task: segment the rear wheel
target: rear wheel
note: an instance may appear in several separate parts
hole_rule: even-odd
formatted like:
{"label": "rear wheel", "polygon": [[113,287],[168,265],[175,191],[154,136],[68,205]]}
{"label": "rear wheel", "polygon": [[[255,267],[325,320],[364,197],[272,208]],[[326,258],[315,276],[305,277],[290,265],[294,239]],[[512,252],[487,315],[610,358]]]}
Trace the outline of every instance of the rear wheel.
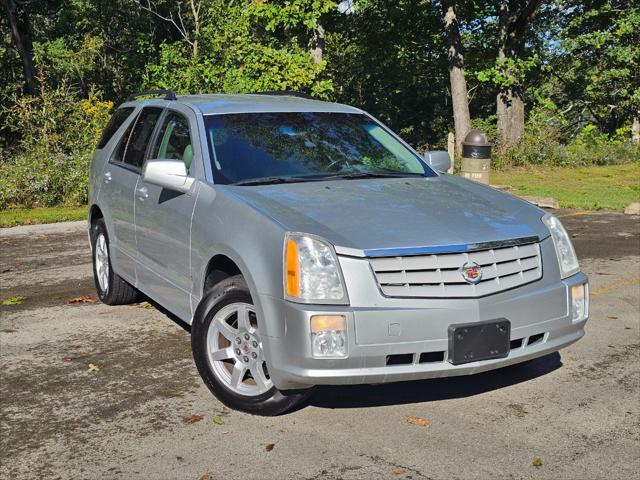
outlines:
{"label": "rear wheel", "polygon": [[278,415],[291,409],[306,399],[312,389],[292,392],[281,392],[274,386],[269,374],[262,346],[262,339],[259,328],[255,309],[247,286],[242,276],[235,276],[218,283],[203,299],[196,313],[192,326],[192,348],[195,362],[206,385],[217,398],[231,408],[259,415]]}
{"label": "rear wheel", "polygon": [[134,303],[140,300],[141,295],[137,289],[128,283],[113,271],[109,246],[109,240],[105,224],[103,219],[99,219],[91,226],[91,235],[93,263],[94,282],[98,296],[103,303],[110,305],[118,305]]}

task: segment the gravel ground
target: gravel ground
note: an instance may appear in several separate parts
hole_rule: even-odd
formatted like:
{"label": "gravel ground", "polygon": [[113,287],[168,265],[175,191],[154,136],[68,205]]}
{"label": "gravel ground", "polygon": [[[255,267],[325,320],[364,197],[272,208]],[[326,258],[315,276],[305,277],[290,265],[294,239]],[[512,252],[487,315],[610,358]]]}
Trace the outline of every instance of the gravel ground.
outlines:
{"label": "gravel ground", "polygon": [[[18,295],[25,298],[18,305],[0,306],[0,478],[5,479],[200,479],[208,473],[212,479],[451,479],[455,478],[616,479],[638,478],[640,467],[640,218],[610,213],[559,212],[574,241],[592,290],[591,316],[584,339],[562,351],[527,364],[473,376],[384,385],[318,389],[303,409],[277,418],[255,417],[226,409],[205,389],[191,358],[188,329],[147,304],[117,307],[82,302],[67,304],[70,299],[86,295],[89,301],[95,299],[86,234],[79,224],[6,229],[0,232],[0,301]],[[427,426],[408,424],[408,416],[426,420]],[[188,423],[187,417],[202,415],[200,422]]]}

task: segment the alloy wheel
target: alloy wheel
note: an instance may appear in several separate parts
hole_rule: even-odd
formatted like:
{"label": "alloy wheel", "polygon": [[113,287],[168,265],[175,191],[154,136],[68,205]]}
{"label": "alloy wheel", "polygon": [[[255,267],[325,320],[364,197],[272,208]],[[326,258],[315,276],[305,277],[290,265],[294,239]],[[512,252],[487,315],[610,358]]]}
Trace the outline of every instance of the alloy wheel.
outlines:
{"label": "alloy wheel", "polygon": [[95,245],[95,267],[99,285],[104,295],[108,294],[109,282],[109,257],[106,239],[104,234],[100,233],[97,238]]}
{"label": "alloy wheel", "polygon": [[225,386],[235,393],[247,396],[257,396],[269,391],[273,386],[267,370],[257,324],[255,309],[252,305],[245,303],[232,303],[219,310],[211,321],[207,332],[207,354],[212,371]]}

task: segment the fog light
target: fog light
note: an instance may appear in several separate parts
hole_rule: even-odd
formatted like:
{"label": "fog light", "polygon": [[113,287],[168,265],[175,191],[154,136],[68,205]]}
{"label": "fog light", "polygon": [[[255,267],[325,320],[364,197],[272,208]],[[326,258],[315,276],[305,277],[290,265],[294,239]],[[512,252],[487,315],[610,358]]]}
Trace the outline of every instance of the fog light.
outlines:
{"label": "fog light", "polygon": [[575,285],[571,287],[572,318],[572,322],[578,322],[586,319],[588,315],[588,294],[586,284],[579,285]]}
{"label": "fog light", "polygon": [[344,316],[340,315],[316,315],[311,317],[311,337],[312,353],[314,357],[345,357],[347,353],[346,320]]}

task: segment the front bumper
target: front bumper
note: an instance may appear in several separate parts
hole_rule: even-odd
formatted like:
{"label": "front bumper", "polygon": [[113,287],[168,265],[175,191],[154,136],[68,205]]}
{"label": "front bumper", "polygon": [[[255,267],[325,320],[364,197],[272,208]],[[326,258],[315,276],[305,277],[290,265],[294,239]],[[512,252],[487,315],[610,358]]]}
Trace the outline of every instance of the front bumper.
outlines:
{"label": "front bumper", "polygon": [[[480,298],[468,299],[404,299],[383,297],[376,288],[375,281],[362,260],[341,258],[341,264],[349,290],[351,306],[327,306],[299,304],[268,296],[259,296],[263,314],[283,323],[278,336],[263,336],[263,344],[270,375],[276,387],[283,390],[304,388],[316,385],[342,385],[392,382],[472,374],[494,369],[546,355],[575,342],[583,336],[586,319],[572,323],[569,295],[572,285],[587,284],[587,278],[582,272],[560,282],[556,267],[548,263],[543,279],[515,289]],[[506,358],[453,365],[447,361],[448,343],[448,326],[455,324],[486,321],[506,317],[511,323],[512,349]],[[310,316],[320,314],[341,314],[347,318],[348,356],[344,358],[317,358],[312,356],[310,342]]]}

